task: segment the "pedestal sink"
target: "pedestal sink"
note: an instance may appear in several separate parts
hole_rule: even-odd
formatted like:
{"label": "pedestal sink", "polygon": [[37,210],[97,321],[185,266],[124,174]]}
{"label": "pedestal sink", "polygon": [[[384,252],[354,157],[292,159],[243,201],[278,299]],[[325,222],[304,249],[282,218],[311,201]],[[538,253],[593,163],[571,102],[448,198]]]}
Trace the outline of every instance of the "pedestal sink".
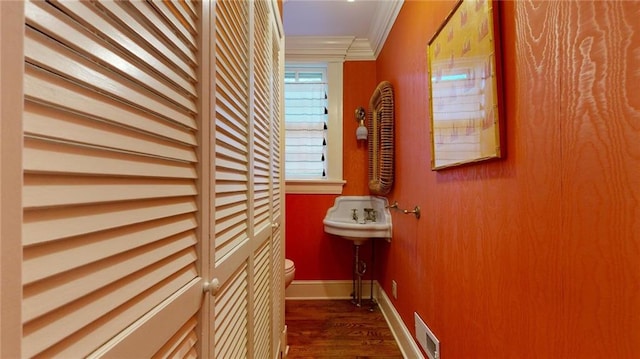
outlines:
{"label": "pedestal sink", "polygon": [[385,197],[371,196],[340,196],[335,199],[333,207],[329,208],[323,222],[325,232],[339,236],[352,241],[356,244],[359,245],[372,238],[383,238],[389,240],[391,239],[392,229],[391,216],[388,207],[388,202]]}
{"label": "pedestal sink", "polygon": [[[342,237],[353,242],[354,248],[353,273],[353,303],[360,307],[362,300],[362,278],[366,270],[366,263],[359,258],[359,247],[369,239],[382,238],[390,241],[392,233],[391,218],[387,199],[383,197],[371,196],[340,196],[335,199],[333,207],[329,208],[323,222],[325,232]],[[372,311],[376,304],[371,293]],[[372,263],[373,261],[373,248],[372,250]]]}

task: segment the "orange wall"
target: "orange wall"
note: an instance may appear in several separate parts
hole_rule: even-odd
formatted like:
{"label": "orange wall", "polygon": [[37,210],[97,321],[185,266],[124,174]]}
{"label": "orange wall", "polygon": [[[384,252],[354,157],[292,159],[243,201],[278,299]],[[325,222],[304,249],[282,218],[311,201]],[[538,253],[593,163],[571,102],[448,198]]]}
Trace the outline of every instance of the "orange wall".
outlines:
{"label": "orange wall", "polygon": [[396,120],[396,184],[388,199],[396,199],[404,209],[422,206],[422,219],[395,213],[393,242],[377,254],[383,267],[379,279],[387,293],[391,293],[391,280],[398,281],[398,299],[392,302],[413,333],[413,311],[417,311],[440,339],[442,358],[628,358],[640,356],[640,97],[637,92],[640,81],[640,31],[637,20],[640,10],[640,2],[503,2],[501,8],[504,92],[507,158],[435,172],[430,170],[429,125],[426,44],[456,1],[406,1],[376,63],[378,80],[389,80],[395,86]]}
{"label": "orange wall", "polygon": [[[418,312],[441,341],[443,358],[631,358],[640,354],[640,98],[638,94],[640,33],[636,19],[640,12],[640,2],[502,2],[501,14],[506,142],[506,159],[434,172],[430,170],[429,121],[426,44],[456,1],[406,1],[377,62],[345,62],[345,194],[366,194],[366,149],[355,144],[353,108],[366,104],[378,81],[389,80],[394,85],[396,110],[396,183],[388,200],[397,200],[402,208],[422,207],[422,219],[395,212],[393,241],[376,245],[376,275],[387,293],[391,293],[391,280],[397,280],[399,298],[392,302],[413,333],[413,312]],[[321,221],[335,196],[287,195],[287,255],[296,260],[296,279],[350,279],[350,251],[348,243],[323,233]]]}
{"label": "orange wall", "polygon": [[[350,242],[335,236],[324,233],[322,221],[328,208],[332,206],[336,195],[310,195],[286,194],[286,256],[295,262],[296,270],[296,280],[328,280],[351,279],[353,250]],[[343,69],[343,176],[346,181],[342,195],[368,195],[367,178],[367,151],[366,142],[356,141],[355,134],[358,123],[355,119],[355,109],[359,106],[367,108],[369,99],[377,84],[375,71],[376,65],[373,61],[345,62]],[[363,257],[369,263],[370,247],[367,243],[362,250]]]}

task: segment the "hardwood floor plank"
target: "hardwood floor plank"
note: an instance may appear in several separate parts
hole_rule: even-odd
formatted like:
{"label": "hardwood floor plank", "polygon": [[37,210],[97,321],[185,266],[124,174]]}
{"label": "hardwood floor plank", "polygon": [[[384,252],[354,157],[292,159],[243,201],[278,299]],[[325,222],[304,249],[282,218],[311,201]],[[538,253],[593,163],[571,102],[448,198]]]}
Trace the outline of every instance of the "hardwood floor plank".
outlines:
{"label": "hardwood floor plank", "polygon": [[316,358],[392,359],[403,358],[398,346],[382,314],[378,308],[371,312],[368,304],[358,308],[348,300],[287,300],[285,307],[285,321],[288,327],[289,359],[296,359]]}

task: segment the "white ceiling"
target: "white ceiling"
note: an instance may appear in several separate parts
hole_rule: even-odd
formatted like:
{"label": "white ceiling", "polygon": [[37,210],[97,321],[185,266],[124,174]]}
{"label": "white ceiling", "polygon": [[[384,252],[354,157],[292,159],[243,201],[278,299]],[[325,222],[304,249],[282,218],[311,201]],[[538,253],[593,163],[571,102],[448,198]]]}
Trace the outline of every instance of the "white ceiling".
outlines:
{"label": "white ceiling", "polygon": [[286,45],[285,52],[288,60],[321,59],[375,59],[383,45],[387,35],[402,5],[403,0],[284,0],[283,7],[283,22]]}

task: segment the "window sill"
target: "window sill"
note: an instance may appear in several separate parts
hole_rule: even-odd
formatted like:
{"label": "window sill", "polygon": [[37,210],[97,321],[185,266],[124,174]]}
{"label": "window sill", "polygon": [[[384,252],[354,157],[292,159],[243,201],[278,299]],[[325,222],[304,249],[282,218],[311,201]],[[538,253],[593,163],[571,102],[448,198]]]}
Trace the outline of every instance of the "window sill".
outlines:
{"label": "window sill", "polygon": [[288,194],[342,194],[343,185],[347,182],[344,180],[286,180],[285,192]]}

